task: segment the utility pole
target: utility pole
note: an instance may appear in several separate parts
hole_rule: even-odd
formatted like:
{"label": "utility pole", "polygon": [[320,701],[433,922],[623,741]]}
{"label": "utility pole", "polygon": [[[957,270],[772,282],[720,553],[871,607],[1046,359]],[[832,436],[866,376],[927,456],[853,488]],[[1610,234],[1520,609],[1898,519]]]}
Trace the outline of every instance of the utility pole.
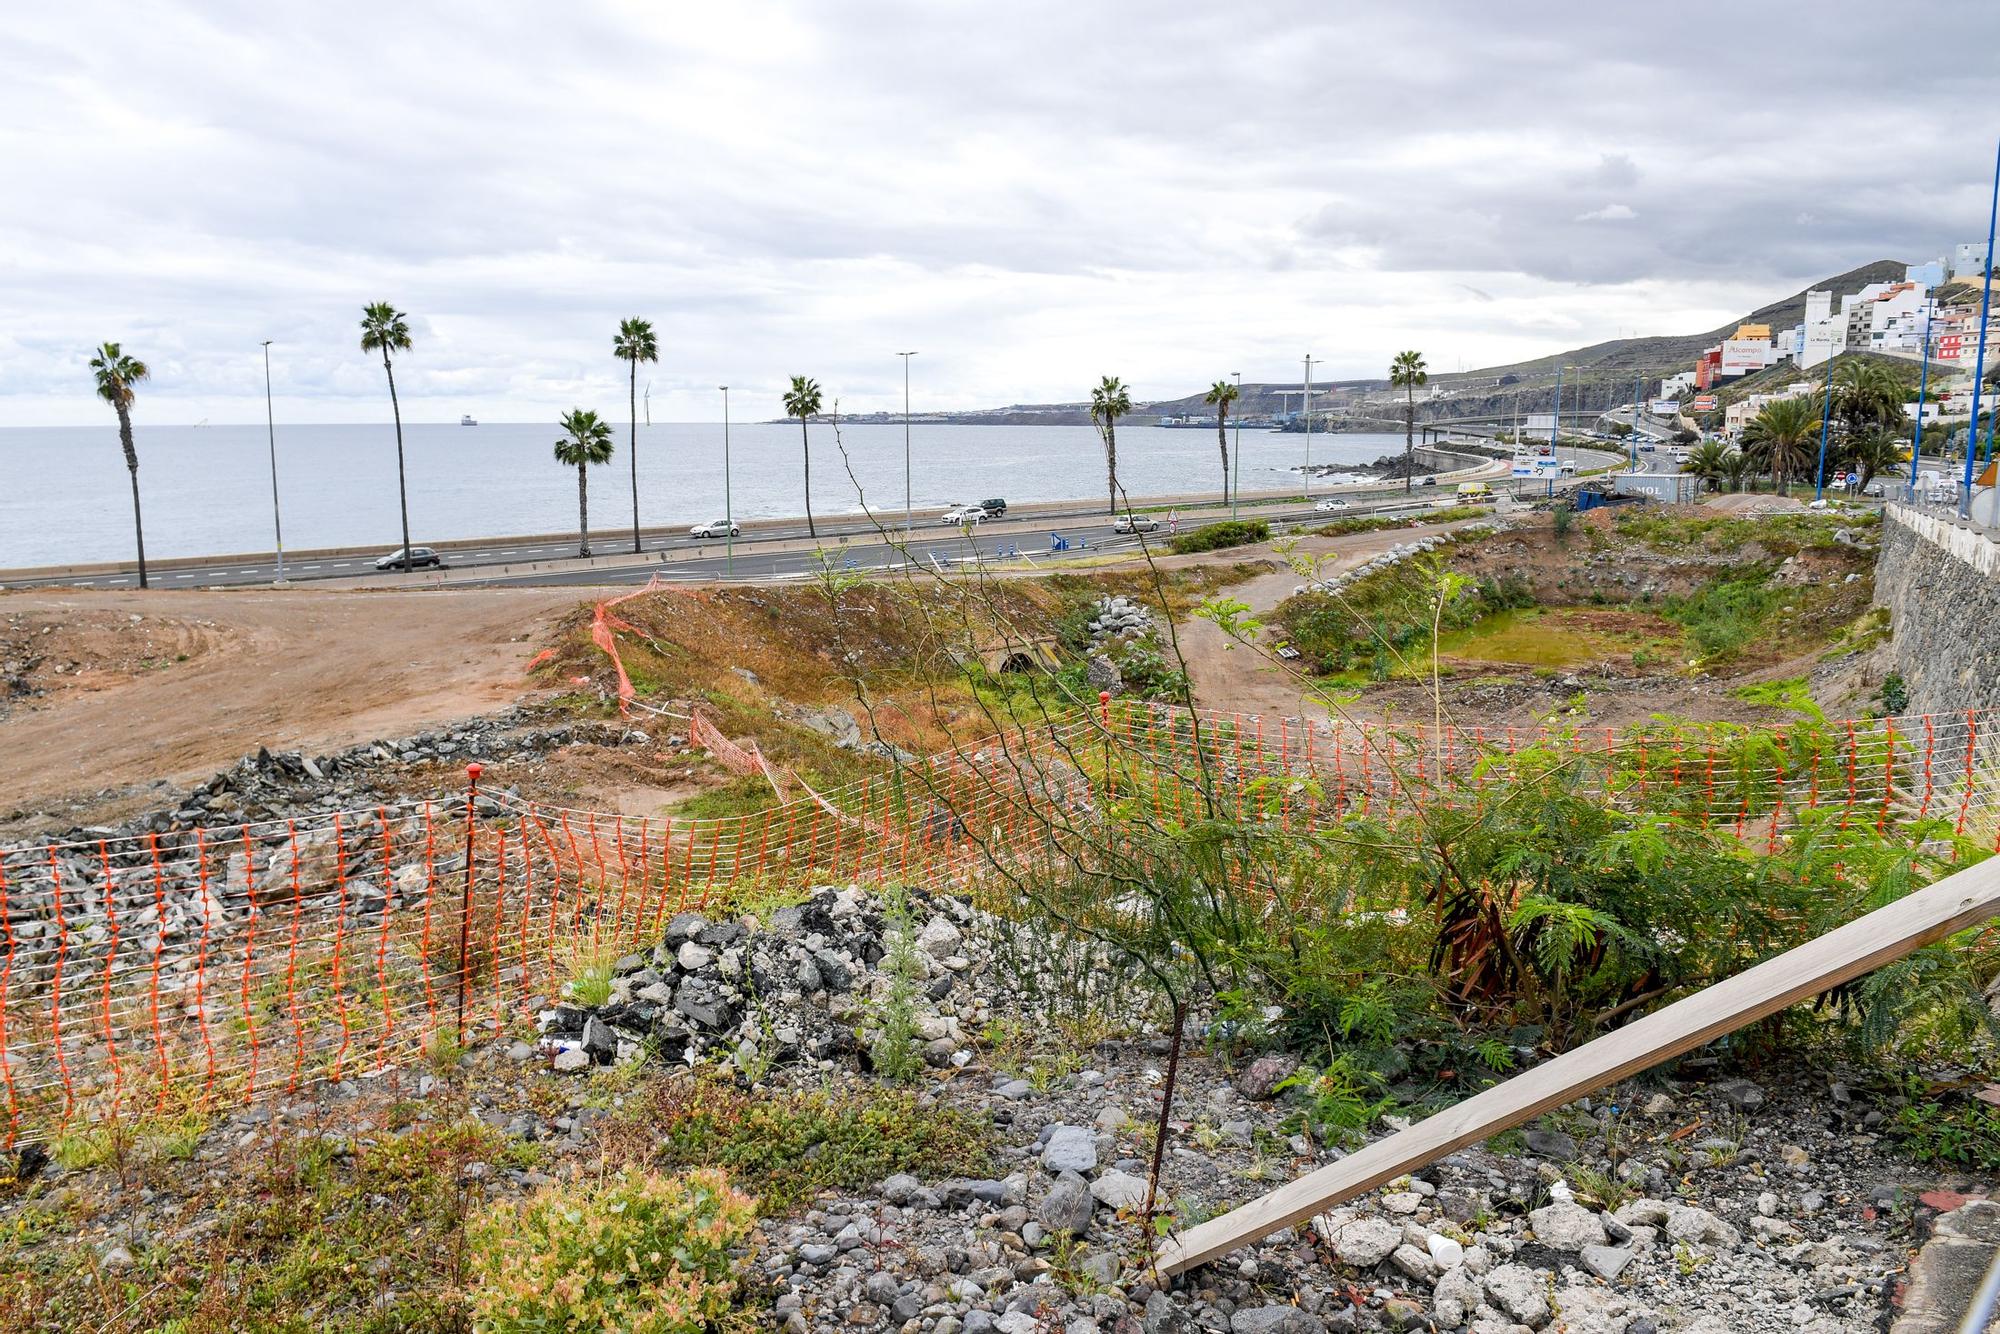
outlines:
{"label": "utility pole", "polygon": [[724,422],[726,575],[733,578],[733,540],[735,532],[730,464],[730,439],[729,386],[718,386],[723,396]]}
{"label": "utility pole", "polygon": [[1909,481],[1911,492],[1910,499],[1914,501],[1920,460],[1927,395],[1928,366],[1931,353],[1931,336],[1935,302],[1933,297],[1927,302],[1922,347],[1922,366]]}
{"label": "utility pole", "polygon": [[919,353],[913,351],[897,353],[904,361],[905,396],[904,413],[905,437],[905,512],[906,543],[913,532],[912,507],[910,427],[910,359]]}
{"label": "utility pole", "polygon": [[273,511],[276,558],[276,583],[283,584],[285,579],[275,442],[274,413],[272,402],[269,349],[272,340],[262,340],[267,397],[267,428],[272,486]]}
{"label": "utility pole", "polygon": [[1310,407],[1312,386],[1311,381],[1311,368],[1313,357],[1309,353],[1304,358],[1305,376],[1303,384],[1302,396],[1305,436],[1305,456],[1304,489],[1305,499],[1310,500],[1312,483],[1311,464],[1311,422]]}
{"label": "utility pole", "polygon": [[1830,426],[1830,412],[1832,383],[1833,357],[1829,356],[1827,363],[1825,398],[1815,486],[1815,502],[1822,498],[1827,445]]}

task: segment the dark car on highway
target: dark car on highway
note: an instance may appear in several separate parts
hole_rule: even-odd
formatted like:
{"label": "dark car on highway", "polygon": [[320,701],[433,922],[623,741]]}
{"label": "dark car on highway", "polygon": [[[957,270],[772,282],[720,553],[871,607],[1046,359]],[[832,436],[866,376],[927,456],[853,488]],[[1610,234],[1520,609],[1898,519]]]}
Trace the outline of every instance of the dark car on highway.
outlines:
{"label": "dark car on highway", "polygon": [[990,517],[1001,517],[1007,512],[1007,501],[1003,498],[992,498],[979,502],[981,508]]}
{"label": "dark car on highway", "polygon": [[374,563],[374,569],[381,570],[403,569],[408,570],[428,567],[443,568],[440,556],[431,548],[418,546],[410,548],[406,557],[404,549],[397,549],[377,559]]}

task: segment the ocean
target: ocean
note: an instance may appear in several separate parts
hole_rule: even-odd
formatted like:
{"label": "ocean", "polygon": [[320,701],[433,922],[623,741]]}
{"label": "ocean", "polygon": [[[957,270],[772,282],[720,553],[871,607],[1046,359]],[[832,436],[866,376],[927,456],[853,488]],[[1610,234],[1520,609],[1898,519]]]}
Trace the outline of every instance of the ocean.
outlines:
{"label": "ocean", "polygon": [[[404,426],[412,541],[417,542],[575,531],[576,473],[551,457],[558,430],[553,423]],[[0,568],[121,560],[133,557],[129,487],[111,413],[100,427],[0,428]],[[265,425],[162,426],[141,418],[134,423],[149,557],[270,552],[272,548],[270,468]],[[918,517],[994,496],[1017,502],[1102,499],[1106,481],[1102,445],[1089,425],[918,425],[911,430],[912,498]],[[394,433],[391,425],[281,425],[277,429],[279,487],[286,549],[399,546]],[[660,423],[638,428],[641,523],[679,526],[721,517],[724,507],[723,426],[719,423]],[[904,493],[904,433],[901,424],[842,425],[812,425],[812,506],[817,517],[876,511],[900,515]],[[800,435],[797,423],[742,423],[729,428],[733,511],[738,520],[803,514]],[[1220,459],[1213,431],[1126,425],[1118,429],[1120,483],[1135,496],[1220,490]],[[1304,435],[1244,430],[1241,482],[1245,494],[1298,486]],[[627,425],[616,425],[617,454],[590,475],[591,530],[608,535],[632,523]],[[1311,439],[1314,464],[1359,464],[1402,449],[1400,434],[1316,435]]]}

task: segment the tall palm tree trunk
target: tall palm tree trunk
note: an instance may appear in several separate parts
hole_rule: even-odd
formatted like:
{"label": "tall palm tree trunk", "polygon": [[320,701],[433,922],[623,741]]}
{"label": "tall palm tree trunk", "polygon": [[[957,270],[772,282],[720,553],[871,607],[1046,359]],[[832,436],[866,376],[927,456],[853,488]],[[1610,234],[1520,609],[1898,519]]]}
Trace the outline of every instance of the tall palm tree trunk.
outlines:
{"label": "tall palm tree trunk", "polygon": [[636,358],[631,363],[631,377],[629,391],[629,399],[632,423],[630,453],[633,512],[633,550],[635,554],[642,551],[640,532],[639,505],[637,486],[636,454],[637,401],[636,396]]}
{"label": "tall palm tree trunk", "polygon": [[1221,455],[1223,483],[1222,492],[1222,502],[1227,505],[1230,495],[1229,456],[1226,429],[1226,420],[1227,404],[1218,407],[1218,442]]}
{"label": "tall palm tree trunk", "polygon": [[579,463],[578,468],[579,503],[580,557],[588,558],[591,554],[589,539],[587,507],[587,468]]}
{"label": "tall palm tree trunk", "polygon": [[809,536],[816,541],[816,534],[811,503],[810,464],[810,452],[806,418],[801,416],[802,447],[804,474],[805,505],[808,522]]}
{"label": "tall palm tree trunk", "polygon": [[138,568],[138,586],[146,589],[149,585],[143,538],[143,528],[137,475],[139,466],[130,423],[129,410],[122,402],[117,407],[121,443],[129,473],[133,502]]}
{"label": "tall palm tree trunk", "polygon": [[393,371],[390,359],[385,350],[384,365],[392,400],[392,413],[394,417],[397,449],[399,496],[399,502],[404,563],[403,568],[407,573],[411,568],[411,547],[407,508],[407,494],[404,447],[400,419],[400,408],[393,377]]}
{"label": "tall palm tree trunk", "polygon": [[1105,432],[1105,440],[1107,463],[1109,513],[1115,515],[1117,511],[1117,487],[1116,462],[1115,424],[1107,422]]}
{"label": "tall palm tree trunk", "polygon": [[1406,493],[1411,491],[1413,486],[1413,450],[1414,416],[1413,386],[1406,386],[1406,446],[1405,469],[1405,487]]}

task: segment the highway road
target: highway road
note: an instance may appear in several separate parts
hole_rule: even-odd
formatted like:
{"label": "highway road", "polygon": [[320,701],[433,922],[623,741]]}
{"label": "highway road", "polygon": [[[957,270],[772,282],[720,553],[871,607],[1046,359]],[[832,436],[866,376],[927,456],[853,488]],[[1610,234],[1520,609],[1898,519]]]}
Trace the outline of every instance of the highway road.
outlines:
{"label": "highway road", "polygon": [[[474,580],[481,584],[603,583],[643,582],[656,572],[669,579],[762,579],[815,567],[818,559],[811,550],[773,550],[809,537],[803,520],[755,527],[737,538],[732,562],[722,542],[655,530],[641,535],[647,562],[626,567],[589,567],[499,576],[498,567],[574,559],[576,539],[503,540],[438,547],[449,570],[462,571],[495,566],[495,578]],[[929,516],[914,529],[909,546],[921,560],[934,551],[940,561],[969,557],[974,543],[985,556],[1016,546],[1027,555],[1075,558],[1098,554],[1114,536],[1100,505],[1082,503],[986,523],[971,540]],[[189,563],[155,564],[149,571],[151,587],[166,589],[269,585],[277,579],[276,560],[269,555]],[[872,524],[851,515],[818,523],[820,545],[870,569],[903,562]],[[1406,501],[1397,485],[1341,491],[1350,506],[1335,513],[1318,513],[1305,504],[1244,504],[1242,517],[1264,519],[1278,525],[1364,514]],[[405,582],[398,574],[374,570],[375,554],[344,553],[285,560],[285,577],[293,583],[340,579],[380,579],[385,588]],[[137,574],[125,568],[86,573],[27,572],[0,581],[0,587],[132,588]],[[629,533],[612,531],[594,536],[593,548],[598,557],[632,557]],[[1182,508],[1183,528],[1227,517],[1219,508]],[[1067,553],[1049,553],[1051,531],[1062,534],[1072,546]],[[1454,504],[1454,488],[1448,485],[1431,490],[1438,503]],[[1163,513],[1155,542],[1163,548],[1168,537]],[[881,523],[900,537],[900,527],[886,514]]]}

